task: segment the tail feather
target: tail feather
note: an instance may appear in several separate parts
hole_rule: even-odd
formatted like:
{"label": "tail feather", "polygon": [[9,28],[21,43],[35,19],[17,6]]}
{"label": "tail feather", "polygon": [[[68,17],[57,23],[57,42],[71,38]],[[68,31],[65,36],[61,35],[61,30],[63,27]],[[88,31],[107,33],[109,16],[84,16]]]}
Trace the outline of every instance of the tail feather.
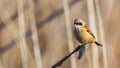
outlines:
{"label": "tail feather", "polygon": [[95,41],[95,44],[102,47],[103,45]]}

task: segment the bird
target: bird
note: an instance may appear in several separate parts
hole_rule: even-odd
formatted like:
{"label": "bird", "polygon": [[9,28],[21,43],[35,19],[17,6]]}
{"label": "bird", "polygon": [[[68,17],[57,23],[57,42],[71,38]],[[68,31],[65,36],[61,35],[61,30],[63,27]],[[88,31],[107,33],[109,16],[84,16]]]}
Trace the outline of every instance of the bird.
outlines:
{"label": "bird", "polygon": [[90,43],[94,43],[98,46],[101,46],[102,48],[103,45],[97,42],[94,35],[93,34],[90,29],[88,25],[86,24],[88,23],[86,23],[82,20],[79,18],[78,18],[74,20],[74,34],[76,39],[81,43],[83,44],[79,47],[79,50],[78,48],[79,54],[78,59],[82,59],[81,58],[85,52],[86,50],[86,44]]}
{"label": "bird", "polygon": [[94,43],[98,46],[103,46],[103,45],[97,42],[94,35],[93,34],[90,29],[87,23],[86,23],[82,20],[80,18],[76,18],[74,21],[74,33],[75,37],[80,43],[85,44],[90,43]]}

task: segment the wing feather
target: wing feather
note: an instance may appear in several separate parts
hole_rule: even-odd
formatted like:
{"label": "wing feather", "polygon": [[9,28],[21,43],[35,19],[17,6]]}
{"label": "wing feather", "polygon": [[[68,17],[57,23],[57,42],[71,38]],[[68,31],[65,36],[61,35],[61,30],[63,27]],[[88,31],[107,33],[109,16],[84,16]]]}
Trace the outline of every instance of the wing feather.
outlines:
{"label": "wing feather", "polygon": [[91,32],[89,27],[88,27],[86,23],[85,27],[87,32],[90,33],[95,39],[95,37],[92,32]]}

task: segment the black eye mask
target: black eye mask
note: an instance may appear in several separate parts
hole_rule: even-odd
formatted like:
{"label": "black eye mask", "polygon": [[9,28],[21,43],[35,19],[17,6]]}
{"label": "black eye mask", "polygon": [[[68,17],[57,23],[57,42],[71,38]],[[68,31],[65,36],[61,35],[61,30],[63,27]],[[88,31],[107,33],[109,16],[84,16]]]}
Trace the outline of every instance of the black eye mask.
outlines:
{"label": "black eye mask", "polygon": [[80,25],[82,26],[83,24],[80,22],[76,22],[73,24]]}

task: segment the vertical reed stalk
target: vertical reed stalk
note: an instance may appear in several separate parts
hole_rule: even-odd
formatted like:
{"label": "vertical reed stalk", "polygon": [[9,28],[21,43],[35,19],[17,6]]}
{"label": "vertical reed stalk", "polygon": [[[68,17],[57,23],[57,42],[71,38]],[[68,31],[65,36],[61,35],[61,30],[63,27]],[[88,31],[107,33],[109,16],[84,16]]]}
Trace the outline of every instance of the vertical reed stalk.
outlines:
{"label": "vertical reed stalk", "polygon": [[[97,39],[97,31],[96,28],[97,30],[96,25],[95,21],[96,23],[95,15],[94,2],[93,0],[87,0],[88,13],[88,17],[90,25],[90,29],[91,28],[93,33],[96,37]],[[99,68],[99,55],[98,48],[95,44],[93,47],[92,45],[92,58],[93,64],[93,68]]]}
{"label": "vertical reed stalk", "polygon": [[[63,5],[65,18],[66,25],[67,35],[68,42],[69,52],[72,52],[74,49],[73,41],[72,34],[72,29],[70,19],[69,11],[68,0],[63,0]],[[70,58],[71,66],[71,68],[77,68],[77,66],[75,58]],[[73,57],[75,57],[74,53],[72,56]]]}
{"label": "vertical reed stalk", "polygon": [[99,1],[100,0],[95,0],[96,9],[98,21],[100,33],[100,36],[102,44],[104,45],[102,49],[103,51],[103,60],[104,68],[108,68],[108,63],[107,59],[106,46],[105,40],[104,31],[103,22],[100,10]]}
{"label": "vertical reed stalk", "polygon": [[30,25],[32,33],[32,37],[33,45],[34,54],[37,66],[37,68],[43,68],[42,65],[41,52],[40,51],[39,42],[37,30],[35,18],[34,11],[34,4],[33,0],[29,0],[29,8],[30,6],[29,11],[29,15]]}
{"label": "vertical reed stalk", "polygon": [[22,60],[23,68],[28,68],[28,55],[26,42],[25,33],[25,28],[24,15],[23,4],[23,0],[17,0],[18,10],[18,16],[19,30],[20,39],[19,44],[20,44],[19,47],[21,52]]}
{"label": "vertical reed stalk", "polygon": [[[88,67],[91,68],[92,68],[92,63],[91,62],[92,60],[90,54],[92,53],[88,52],[87,51],[86,58],[87,56]],[[86,49],[88,50],[87,47]]]}
{"label": "vertical reed stalk", "polygon": [[0,68],[4,68],[3,67],[0,59]]}

